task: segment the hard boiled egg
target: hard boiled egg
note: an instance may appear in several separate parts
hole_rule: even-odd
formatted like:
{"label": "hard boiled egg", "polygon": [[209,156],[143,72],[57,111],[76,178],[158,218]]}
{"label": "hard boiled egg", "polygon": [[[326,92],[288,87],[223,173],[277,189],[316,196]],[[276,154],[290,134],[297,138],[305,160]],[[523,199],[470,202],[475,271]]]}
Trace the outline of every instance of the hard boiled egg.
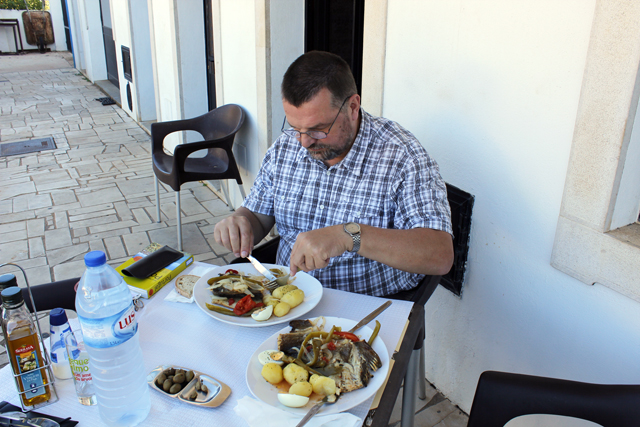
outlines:
{"label": "hard boiled egg", "polygon": [[264,321],[268,320],[271,316],[273,312],[273,306],[270,305],[259,309],[255,311],[251,314],[252,318],[257,321]]}
{"label": "hard boiled egg", "polygon": [[282,354],[283,353],[277,350],[266,350],[258,354],[258,359],[261,364],[264,365],[268,363],[276,363],[281,365],[284,363],[283,362],[280,357],[276,358],[272,358],[272,355],[276,354],[276,353],[281,356]]}
{"label": "hard boiled egg", "polygon": [[309,402],[309,397],[302,396],[293,394],[283,393],[278,393],[278,399],[283,405],[296,408],[305,406]]}

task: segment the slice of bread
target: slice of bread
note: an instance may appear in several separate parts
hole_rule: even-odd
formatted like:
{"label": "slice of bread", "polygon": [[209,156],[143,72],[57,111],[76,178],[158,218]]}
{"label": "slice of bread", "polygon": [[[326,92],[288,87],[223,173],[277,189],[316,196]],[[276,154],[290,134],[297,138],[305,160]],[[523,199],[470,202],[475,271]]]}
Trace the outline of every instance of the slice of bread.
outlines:
{"label": "slice of bread", "polygon": [[177,292],[181,295],[187,298],[191,298],[193,294],[193,289],[196,283],[200,278],[199,276],[191,275],[182,275],[177,278],[175,282],[175,287]]}

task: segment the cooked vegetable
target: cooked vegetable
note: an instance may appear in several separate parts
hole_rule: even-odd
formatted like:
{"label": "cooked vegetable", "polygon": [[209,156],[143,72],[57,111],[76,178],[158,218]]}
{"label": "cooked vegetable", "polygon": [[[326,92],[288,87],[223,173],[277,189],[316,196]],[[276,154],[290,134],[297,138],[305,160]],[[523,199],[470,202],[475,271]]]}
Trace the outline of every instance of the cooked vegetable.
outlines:
{"label": "cooked vegetable", "polygon": [[304,292],[299,289],[294,289],[284,294],[282,298],[281,297],[281,302],[284,302],[290,305],[291,308],[294,308],[299,305],[304,301]]}
{"label": "cooked vegetable", "polygon": [[271,384],[277,384],[281,382],[283,378],[283,370],[279,364],[275,363],[268,363],[263,366],[261,373],[264,379]]}
{"label": "cooked vegetable", "polygon": [[327,377],[321,376],[315,380],[313,387],[313,391],[318,394],[328,396],[326,395],[331,395],[336,393],[336,385],[334,379]]}
{"label": "cooked vegetable", "polygon": [[313,391],[312,387],[310,383],[306,381],[300,381],[295,383],[289,388],[289,392],[290,394],[294,394],[302,396],[310,396]]}
{"label": "cooked vegetable", "polygon": [[297,286],[293,285],[285,285],[275,289],[272,293],[273,297],[280,299],[288,292],[293,290],[298,289]]}
{"label": "cooked vegetable", "polygon": [[301,381],[307,381],[309,375],[307,371],[303,368],[296,364],[289,364],[284,368],[283,373],[284,379],[291,385]]}
{"label": "cooked vegetable", "polygon": [[277,317],[281,317],[289,313],[290,309],[291,309],[290,305],[284,302],[279,302],[274,308],[274,312],[273,314]]}
{"label": "cooked vegetable", "polygon": [[343,338],[348,339],[354,342],[360,341],[359,340],[359,339],[355,334],[348,332],[336,331],[335,330],[334,335],[339,336]]}
{"label": "cooked vegetable", "polygon": [[309,379],[309,381],[308,382],[313,386],[315,383],[321,376],[317,374],[313,374]]}
{"label": "cooked vegetable", "polygon": [[376,321],[376,325],[368,342],[369,345],[372,346],[373,342],[377,336],[379,332],[381,325],[379,321],[377,319]]}

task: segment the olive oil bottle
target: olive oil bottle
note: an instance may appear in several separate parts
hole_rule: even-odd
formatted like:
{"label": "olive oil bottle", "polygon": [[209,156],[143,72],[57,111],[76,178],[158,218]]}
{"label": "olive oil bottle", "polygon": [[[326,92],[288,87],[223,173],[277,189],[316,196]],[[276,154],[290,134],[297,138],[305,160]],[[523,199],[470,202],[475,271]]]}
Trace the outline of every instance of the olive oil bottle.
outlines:
{"label": "olive oil bottle", "polygon": [[10,361],[23,408],[30,409],[48,404],[52,397],[49,374],[44,366],[40,343],[36,329],[31,316],[25,305],[20,288],[16,287],[11,287],[3,290],[1,294],[3,307],[2,314],[2,329],[7,350],[7,355]]}

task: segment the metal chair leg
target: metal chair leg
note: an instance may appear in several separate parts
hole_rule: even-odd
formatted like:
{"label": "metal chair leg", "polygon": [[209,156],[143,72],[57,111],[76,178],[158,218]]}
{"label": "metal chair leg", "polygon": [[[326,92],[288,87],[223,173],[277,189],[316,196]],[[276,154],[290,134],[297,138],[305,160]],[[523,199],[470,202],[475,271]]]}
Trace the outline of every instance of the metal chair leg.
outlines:
{"label": "metal chair leg", "polygon": [[402,401],[401,422],[401,427],[413,427],[414,423],[415,413],[416,377],[418,376],[420,351],[414,349],[411,354],[404,380],[404,385]]}
{"label": "metal chair leg", "polygon": [[224,185],[229,181],[220,181],[220,184],[224,194],[226,201],[227,204],[230,210],[230,211],[234,211],[233,207],[232,207],[228,191],[227,187]]}
{"label": "metal chair leg", "polygon": [[157,223],[160,223],[161,221],[160,203],[159,196],[159,181],[156,177],[155,180],[155,189],[156,203],[157,219]]}
{"label": "metal chair leg", "polygon": [[178,250],[181,251],[183,250],[182,243],[181,216],[180,199],[180,191],[176,191],[176,207],[177,229]]}
{"label": "metal chair leg", "polygon": [[425,361],[424,342],[420,349],[419,362],[418,395],[419,399],[424,400],[426,399],[426,374]]}

